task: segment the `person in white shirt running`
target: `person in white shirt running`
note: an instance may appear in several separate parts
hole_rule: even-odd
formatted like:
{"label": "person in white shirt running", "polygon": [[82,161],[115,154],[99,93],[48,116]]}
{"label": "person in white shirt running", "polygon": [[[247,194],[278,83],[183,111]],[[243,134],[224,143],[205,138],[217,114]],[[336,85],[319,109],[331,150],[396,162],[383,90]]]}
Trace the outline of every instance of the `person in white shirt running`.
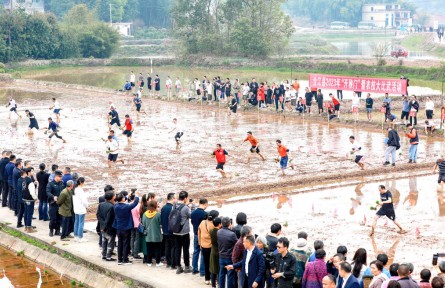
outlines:
{"label": "person in white shirt running", "polygon": [[180,139],[183,135],[184,134],[183,131],[182,127],[178,124],[178,122],[177,118],[174,118],[173,121],[173,128],[168,132],[170,133],[174,131],[175,135],[174,137],[176,142],[176,148],[177,150],[180,149],[182,142]]}
{"label": "person in white shirt running", "polygon": [[13,112],[18,116],[19,116],[20,119],[21,117],[22,116],[18,114],[17,109],[17,105],[14,99],[11,98],[13,97],[9,97],[9,101],[7,105],[6,106],[9,110],[10,111],[9,116],[9,120],[11,117],[11,113]]}
{"label": "person in white shirt running", "polygon": [[59,103],[56,99],[57,98],[52,98],[53,102],[53,104],[49,109],[49,110],[53,110],[54,113],[56,117],[56,122],[59,123],[60,123],[60,110],[62,110],[62,109]]}
{"label": "person in white shirt running", "polygon": [[120,162],[124,165],[124,161],[122,160],[117,160],[118,156],[119,145],[117,141],[113,139],[113,138],[110,134],[108,137],[108,142],[107,140],[106,145],[108,156],[108,167],[112,169],[113,163]]}
{"label": "person in white shirt running", "polygon": [[362,169],[360,170],[364,170],[364,165],[365,167],[363,160],[364,160],[363,156],[364,154],[364,150],[361,144],[357,141],[356,141],[354,136],[350,136],[349,138],[351,145],[351,149],[350,153],[355,156],[354,162]]}

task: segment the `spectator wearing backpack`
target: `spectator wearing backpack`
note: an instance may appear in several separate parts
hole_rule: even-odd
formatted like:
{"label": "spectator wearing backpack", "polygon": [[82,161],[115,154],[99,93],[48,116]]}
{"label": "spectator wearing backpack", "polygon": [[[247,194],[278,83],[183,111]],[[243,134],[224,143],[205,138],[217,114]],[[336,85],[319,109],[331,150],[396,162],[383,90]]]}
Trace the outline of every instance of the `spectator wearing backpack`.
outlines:
{"label": "spectator wearing backpack", "polygon": [[303,238],[298,238],[296,242],[296,248],[288,250],[296,259],[296,265],[295,276],[293,281],[294,287],[301,287],[302,280],[306,264],[307,261],[310,255],[310,253],[308,256],[307,249],[308,245],[307,244],[307,240]]}
{"label": "spectator wearing backpack", "polygon": [[115,217],[114,221],[113,226],[117,231],[118,243],[118,265],[129,265],[133,264],[128,259],[130,243],[130,232],[133,227],[133,220],[131,210],[137,206],[139,202],[140,192],[136,191],[136,196],[134,200],[131,204],[126,204],[127,198],[124,194],[123,191],[116,196],[116,204],[114,207]]}
{"label": "spectator wearing backpack", "polygon": [[167,203],[162,207],[161,212],[161,217],[162,229],[163,239],[165,246],[165,255],[167,266],[167,268],[175,269],[177,268],[174,263],[174,255],[175,250],[174,249],[175,245],[173,233],[169,229],[169,216],[174,204],[175,200],[175,193],[169,193],[167,196]]}
{"label": "spectator wearing backpack", "polygon": [[[205,212],[208,206],[208,200],[204,198],[199,200],[199,204],[198,208],[194,210],[191,214],[191,222],[193,226],[194,238],[194,250],[192,259],[193,275],[200,273],[201,276],[205,276],[204,260],[199,243],[198,238],[198,229],[202,221],[207,220],[207,212]],[[200,264],[198,268],[198,262],[201,254]]]}
{"label": "spectator wearing backpack", "polygon": [[[174,237],[175,244],[174,251],[175,258],[174,259],[174,264],[177,268],[176,274],[187,273],[191,273],[192,271],[190,264],[190,255],[189,251],[190,243],[190,223],[191,213],[190,209],[187,205],[188,201],[188,192],[184,191],[180,191],[178,198],[178,201],[172,210],[169,216],[169,230],[173,233]],[[182,268],[180,264],[181,260],[181,250],[183,250],[184,255],[184,259],[185,269]]]}

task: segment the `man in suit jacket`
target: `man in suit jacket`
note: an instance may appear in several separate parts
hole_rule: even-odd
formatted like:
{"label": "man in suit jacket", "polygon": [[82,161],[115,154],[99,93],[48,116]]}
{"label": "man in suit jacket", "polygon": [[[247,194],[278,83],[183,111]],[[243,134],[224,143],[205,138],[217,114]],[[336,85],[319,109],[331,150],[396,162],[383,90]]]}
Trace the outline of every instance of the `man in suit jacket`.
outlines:
{"label": "man in suit jacket", "polygon": [[265,272],[265,260],[262,254],[259,249],[255,245],[255,241],[254,236],[249,235],[244,238],[243,244],[245,248],[242,261],[231,265],[226,266],[227,271],[228,270],[241,268],[241,288],[263,288],[265,280],[263,276]]}
{"label": "man in suit jacket", "polygon": [[339,266],[339,274],[340,278],[337,284],[337,288],[360,288],[360,285],[358,281],[355,276],[351,273],[352,269],[351,265],[347,262],[341,262]]}

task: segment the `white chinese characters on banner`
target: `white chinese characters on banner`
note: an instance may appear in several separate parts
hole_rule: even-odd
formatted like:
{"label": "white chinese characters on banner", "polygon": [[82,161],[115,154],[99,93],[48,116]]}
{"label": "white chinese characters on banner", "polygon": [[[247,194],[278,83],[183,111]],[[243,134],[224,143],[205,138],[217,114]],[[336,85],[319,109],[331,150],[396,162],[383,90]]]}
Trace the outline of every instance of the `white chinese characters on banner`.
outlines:
{"label": "white chinese characters on banner", "polygon": [[384,93],[395,94],[406,94],[407,83],[406,79],[391,79],[369,78],[356,77],[340,76],[316,74],[310,74],[309,82],[310,86],[319,89],[330,89],[351,91],[364,92]]}

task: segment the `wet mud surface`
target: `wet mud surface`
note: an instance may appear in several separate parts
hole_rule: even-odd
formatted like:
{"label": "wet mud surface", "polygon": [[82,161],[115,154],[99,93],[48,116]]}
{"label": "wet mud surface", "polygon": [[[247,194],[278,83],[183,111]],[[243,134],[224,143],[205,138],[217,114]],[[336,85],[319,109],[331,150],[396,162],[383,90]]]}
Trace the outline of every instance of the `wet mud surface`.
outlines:
{"label": "wet mud surface", "polygon": [[[36,287],[39,281],[39,274],[36,270],[36,268],[40,269],[42,283],[42,287],[48,288],[59,287],[74,287],[68,279],[41,265],[34,263],[23,256],[18,256],[10,251],[0,246],[0,273],[1,271],[0,279],[5,275],[15,288]],[[6,287],[5,285],[0,287]]]}
{"label": "wet mud surface", "polygon": [[[336,253],[336,248],[340,245],[345,245],[348,249],[347,259],[352,259],[356,249],[365,248],[368,253],[368,264],[380,253],[387,253],[390,258],[388,266],[394,261],[399,263],[410,262],[414,264],[415,268],[414,272],[416,279],[422,268],[431,269],[433,275],[438,273],[431,263],[433,254],[444,250],[443,240],[445,235],[445,211],[444,192],[436,190],[437,176],[422,176],[399,179],[398,177],[378,182],[362,183],[334,188],[329,188],[305,193],[303,189],[290,189],[285,191],[261,194],[258,200],[243,196],[231,197],[222,202],[218,201],[208,208],[220,211],[220,215],[234,217],[241,211],[248,215],[248,223],[257,234],[265,234],[269,232],[268,227],[274,223],[282,223],[283,227],[283,235],[290,238],[291,246],[296,240],[297,233],[301,231],[307,232],[309,236],[308,240],[311,248],[314,240],[323,240],[329,258]],[[397,227],[385,217],[378,221],[374,238],[368,236],[374,216],[376,211],[370,209],[379,198],[378,185],[384,185],[392,192],[395,204],[396,218],[402,226],[409,233],[402,235],[396,233]]]}
{"label": "wet mud surface", "polygon": [[[87,179],[87,187],[92,197],[100,194],[105,184],[111,184],[119,190],[134,188],[164,196],[169,192],[184,190],[205,196],[252,192],[294,185],[310,185],[322,181],[331,181],[390,172],[416,170],[428,167],[443,151],[443,142],[426,139],[419,144],[419,160],[417,165],[406,165],[409,145],[406,138],[401,134],[402,146],[396,168],[383,168],[385,145],[383,141],[385,137],[381,131],[357,126],[327,125],[319,121],[318,117],[304,119],[273,114],[241,113],[229,116],[223,108],[178,102],[168,102],[143,98],[143,107],[148,115],[137,116],[131,104],[131,97],[113,93],[103,93],[93,89],[89,90],[74,87],[58,88],[39,86],[32,89],[35,95],[16,97],[23,119],[13,116],[10,122],[6,108],[0,114],[0,143],[3,147],[13,149],[16,154],[32,162],[36,168],[40,162],[58,163],[60,167],[69,166]],[[106,116],[109,108],[109,100],[113,101],[123,123],[125,114],[130,114],[135,125],[133,144],[128,144],[125,136],[115,126],[120,144],[119,156],[126,164],[109,169],[106,164],[107,156],[102,138],[106,137],[108,129]],[[54,137],[49,147],[46,142],[47,136],[42,131],[34,132],[33,136],[26,135],[28,120],[24,116],[23,110],[29,108],[37,117],[40,127],[47,127],[47,117],[54,116],[49,109],[55,92],[63,109],[61,113],[61,134],[69,143],[64,144]],[[360,171],[356,164],[345,158],[350,146],[348,138],[353,134],[364,147],[367,171]],[[275,144],[275,139],[281,139],[290,152],[291,164],[295,165],[295,170],[288,169],[286,178],[280,175]],[[211,154],[219,142],[229,153],[225,167],[229,177],[223,180],[215,170],[216,163]],[[247,131],[252,131],[260,142],[260,149],[267,161],[262,161],[254,154],[250,164],[245,164],[249,155],[249,144],[240,145]],[[184,130],[182,149],[177,150],[171,121],[177,117]]]}

